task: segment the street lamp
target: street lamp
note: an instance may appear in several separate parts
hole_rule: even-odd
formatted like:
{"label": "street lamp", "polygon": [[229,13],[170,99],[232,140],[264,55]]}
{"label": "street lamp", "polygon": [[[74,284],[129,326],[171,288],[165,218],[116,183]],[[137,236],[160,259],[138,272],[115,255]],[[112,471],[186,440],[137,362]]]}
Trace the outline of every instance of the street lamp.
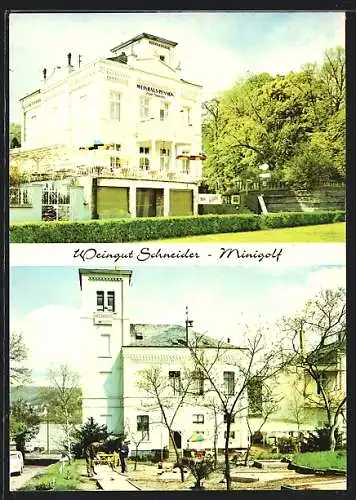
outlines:
{"label": "street lamp", "polygon": [[50,449],[49,451],[50,446],[50,442],[49,423],[49,415],[48,408],[46,405],[44,408],[44,414],[46,421],[46,451],[48,455],[50,451]]}

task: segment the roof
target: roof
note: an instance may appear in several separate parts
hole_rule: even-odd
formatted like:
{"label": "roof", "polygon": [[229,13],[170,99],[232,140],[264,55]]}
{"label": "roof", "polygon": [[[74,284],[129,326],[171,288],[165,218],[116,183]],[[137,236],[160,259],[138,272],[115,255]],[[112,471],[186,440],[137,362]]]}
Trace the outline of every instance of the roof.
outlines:
{"label": "roof", "polygon": [[29,97],[38,93],[41,93],[41,89],[38,89],[34,91],[33,92],[26,95],[22,98],[19,99],[20,102],[25,99]]}
{"label": "roof", "polygon": [[[131,324],[130,329],[131,339],[130,343],[124,347],[136,347],[140,346],[149,347],[186,347],[186,329],[184,326],[171,324]],[[189,329],[189,336],[190,338],[195,335],[200,338],[204,347],[215,347],[218,345],[218,341],[209,336],[200,334],[192,329]],[[238,347],[228,343],[222,343],[223,347],[236,349]]]}
{"label": "roof", "polygon": [[133,270],[117,269],[89,269],[81,268],[77,271],[79,271],[80,287],[82,290],[82,276],[96,276],[100,279],[101,276],[105,277],[112,276],[120,277],[121,276],[128,276],[131,281],[132,271]]}
{"label": "roof", "polygon": [[202,88],[204,87],[202,85],[190,82],[184,79],[180,79],[181,81],[181,82],[191,85]]}
{"label": "roof", "polygon": [[159,43],[163,43],[170,46],[174,47],[178,44],[175,42],[153,35],[144,32],[131,39],[120,44],[112,49],[110,51],[115,52],[119,50],[124,48],[129,45],[144,38],[146,38],[155,41]]}
{"label": "roof", "polygon": [[346,352],[346,339],[341,340],[333,342],[329,344],[324,345],[313,351],[308,355],[308,360],[316,364],[323,365],[332,365],[336,364],[339,357]]}

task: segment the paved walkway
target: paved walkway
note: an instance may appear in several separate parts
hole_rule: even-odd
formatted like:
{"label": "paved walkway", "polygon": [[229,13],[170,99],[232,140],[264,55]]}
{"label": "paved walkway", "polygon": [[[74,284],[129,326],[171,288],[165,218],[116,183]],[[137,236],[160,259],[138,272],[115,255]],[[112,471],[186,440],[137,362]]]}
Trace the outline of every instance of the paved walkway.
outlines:
{"label": "paved walkway", "polygon": [[96,467],[97,475],[96,479],[98,485],[102,490],[109,491],[137,491],[141,489],[130,481],[129,481],[126,475],[116,471],[114,471],[107,465],[101,465]]}

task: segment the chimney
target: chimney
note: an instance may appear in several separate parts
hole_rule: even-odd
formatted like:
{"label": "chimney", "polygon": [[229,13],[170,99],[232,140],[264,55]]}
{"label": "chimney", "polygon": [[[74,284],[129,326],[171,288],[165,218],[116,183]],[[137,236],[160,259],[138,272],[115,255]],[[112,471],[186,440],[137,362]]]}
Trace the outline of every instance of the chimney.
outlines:
{"label": "chimney", "polygon": [[45,67],[43,70],[43,76],[44,82],[46,82],[47,74],[47,70]]}
{"label": "chimney", "polygon": [[73,66],[71,64],[72,54],[70,53],[67,54],[68,64],[68,70],[69,72],[73,71]]}
{"label": "chimney", "polygon": [[230,338],[227,338],[227,343],[230,343]]}
{"label": "chimney", "polygon": [[128,58],[125,52],[122,52],[119,57],[119,61],[124,64],[127,64],[128,60]]}
{"label": "chimney", "polygon": [[192,328],[193,326],[193,321],[189,319],[189,315],[188,306],[186,306],[186,314],[185,329],[186,337],[185,341],[187,346],[189,343],[189,328]]}

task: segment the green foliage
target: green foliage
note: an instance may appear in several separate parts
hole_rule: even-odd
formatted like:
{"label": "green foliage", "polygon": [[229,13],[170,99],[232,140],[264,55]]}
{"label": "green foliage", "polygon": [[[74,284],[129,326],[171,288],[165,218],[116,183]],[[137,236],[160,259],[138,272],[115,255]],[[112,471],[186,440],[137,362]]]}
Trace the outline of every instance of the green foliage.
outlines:
{"label": "green foliage", "polygon": [[[305,442],[302,443],[301,447],[301,451],[303,452],[322,451],[326,451],[330,450],[330,426],[327,425],[323,427],[315,429],[315,432],[310,432]],[[335,435],[336,444],[335,449],[342,449],[343,434],[336,428]]]}
{"label": "green foliage", "polygon": [[[295,155],[285,163],[284,170],[284,179],[298,188],[307,188],[311,189],[320,185],[320,178],[324,181],[337,180],[342,180],[342,177],[338,170],[336,160],[332,158],[332,154],[328,147],[327,141],[322,137],[315,137],[315,140],[302,145],[296,149]],[[320,139],[319,144],[316,140]]]}
{"label": "green foliage", "polygon": [[141,218],[125,220],[121,219],[115,220],[96,220],[77,222],[62,221],[22,223],[13,223],[10,227],[10,237],[12,243],[47,243],[84,242],[95,243],[141,241],[180,237],[195,235],[242,232],[275,227],[287,227],[327,223],[344,221],[345,211],[325,211],[327,212],[297,213],[290,212],[286,213],[262,215],[247,214],[195,216],[160,218]]}
{"label": "green foliage", "polygon": [[313,452],[299,453],[293,457],[293,462],[297,465],[310,468],[317,469],[334,469],[346,471],[347,467],[347,456],[346,451],[321,451],[319,452]]}
{"label": "green foliage", "polygon": [[236,214],[238,211],[238,206],[234,204],[203,204],[198,206],[199,215],[218,214]]}
{"label": "green foliage", "polygon": [[10,123],[9,138],[9,144],[10,148],[14,148],[22,146],[21,145],[21,125],[16,123]]}
{"label": "green foliage", "polygon": [[16,442],[16,448],[24,453],[26,442],[30,440],[38,434],[40,421],[41,421],[39,412],[35,407],[21,399],[13,402],[10,408],[10,424],[9,429],[11,438]]}
{"label": "green foliage", "polygon": [[9,172],[9,181],[10,187],[18,187],[22,184],[28,182],[29,182],[29,175],[21,171],[19,167],[17,166],[10,165]]}
{"label": "green foliage", "polygon": [[76,460],[68,464],[67,464],[62,473],[61,471],[59,463],[54,464],[45,469],[43,472],[27,481],[25,486],[24,486],[18,490],[23,491],[44,490],[53,489],[55,491],[68,491],[81,490],[80,483],[84,483],[86,479],[81,477],[80,470],[83,466],[83,460]]}
{"label": "green foliage", "polygon": [[31,378],[31,371],[23,366],[23,362],[27,359],[28,350],[24,343],[23,338],[22,332],[12,331],[10,335],[9,350],[9,355],[10,369],[9,373],[10,377],[10,385],[28,382]]}
{"label": "green foliage", "polygon": [[[58,398],[58,389],[54,387],[41,387],[37,396],[36,399],[37,404],[47,408],[47,418],[52,423],[61,424],[65,423],[65,418],[63,409],[64,403],[68,410],[69,423],[74,424],[80,423],[82,420],[82,391],[80,387],[64,388],[63,393]],[[62,401],[65,397],[65,402]]]}
{"label": "green foliage", "polygon": [[260,228],[263,229],[271,228],[290,227],[319,224],[325,224],[344,221],[345,219],[345,211],[326,211],[324,212],[297,212],[275,213],[266,215],[262,214],[260,216]]}
{"label": "green foliage", "polygon": [[[257,180],[259,173],[258,165],[268,163],[273,180],[288,180],[292,182],[299,182],[298,169],[302,167],[303,182],[308,185],[314,182],[316,174],[319,181],[343,178],[345,174],[345,58],[344,49],[340,47],[326,51],[323,65],[306,64],[297,72],[273,76],[266,73],[251,75],[237,82],[233,88],[204,104],[205,114],[203,121],[203,146],[208,158],[204,163],[205,184],[213,191],[224,193],[236,187],[236,181]],[[316,152],[320,150],[320,158]],[[310,166],[304,165],[310,161]]]}
{"label": "green foliage", "polygon": [[293,437],[279,437],[277,441],[278,449],[280,453],[285,454],[293,453],[297,451],[298,447],[298,439]]}
{"label": "green foliage", "polygon": [[109,438],[110,434],[107,429],[107,425],[101,425],[95,421],[91,416],[86,422],[73,432],[73,441],[72,450],[76,458],[83,457],[86,447],[93,442],[105,441]]}

